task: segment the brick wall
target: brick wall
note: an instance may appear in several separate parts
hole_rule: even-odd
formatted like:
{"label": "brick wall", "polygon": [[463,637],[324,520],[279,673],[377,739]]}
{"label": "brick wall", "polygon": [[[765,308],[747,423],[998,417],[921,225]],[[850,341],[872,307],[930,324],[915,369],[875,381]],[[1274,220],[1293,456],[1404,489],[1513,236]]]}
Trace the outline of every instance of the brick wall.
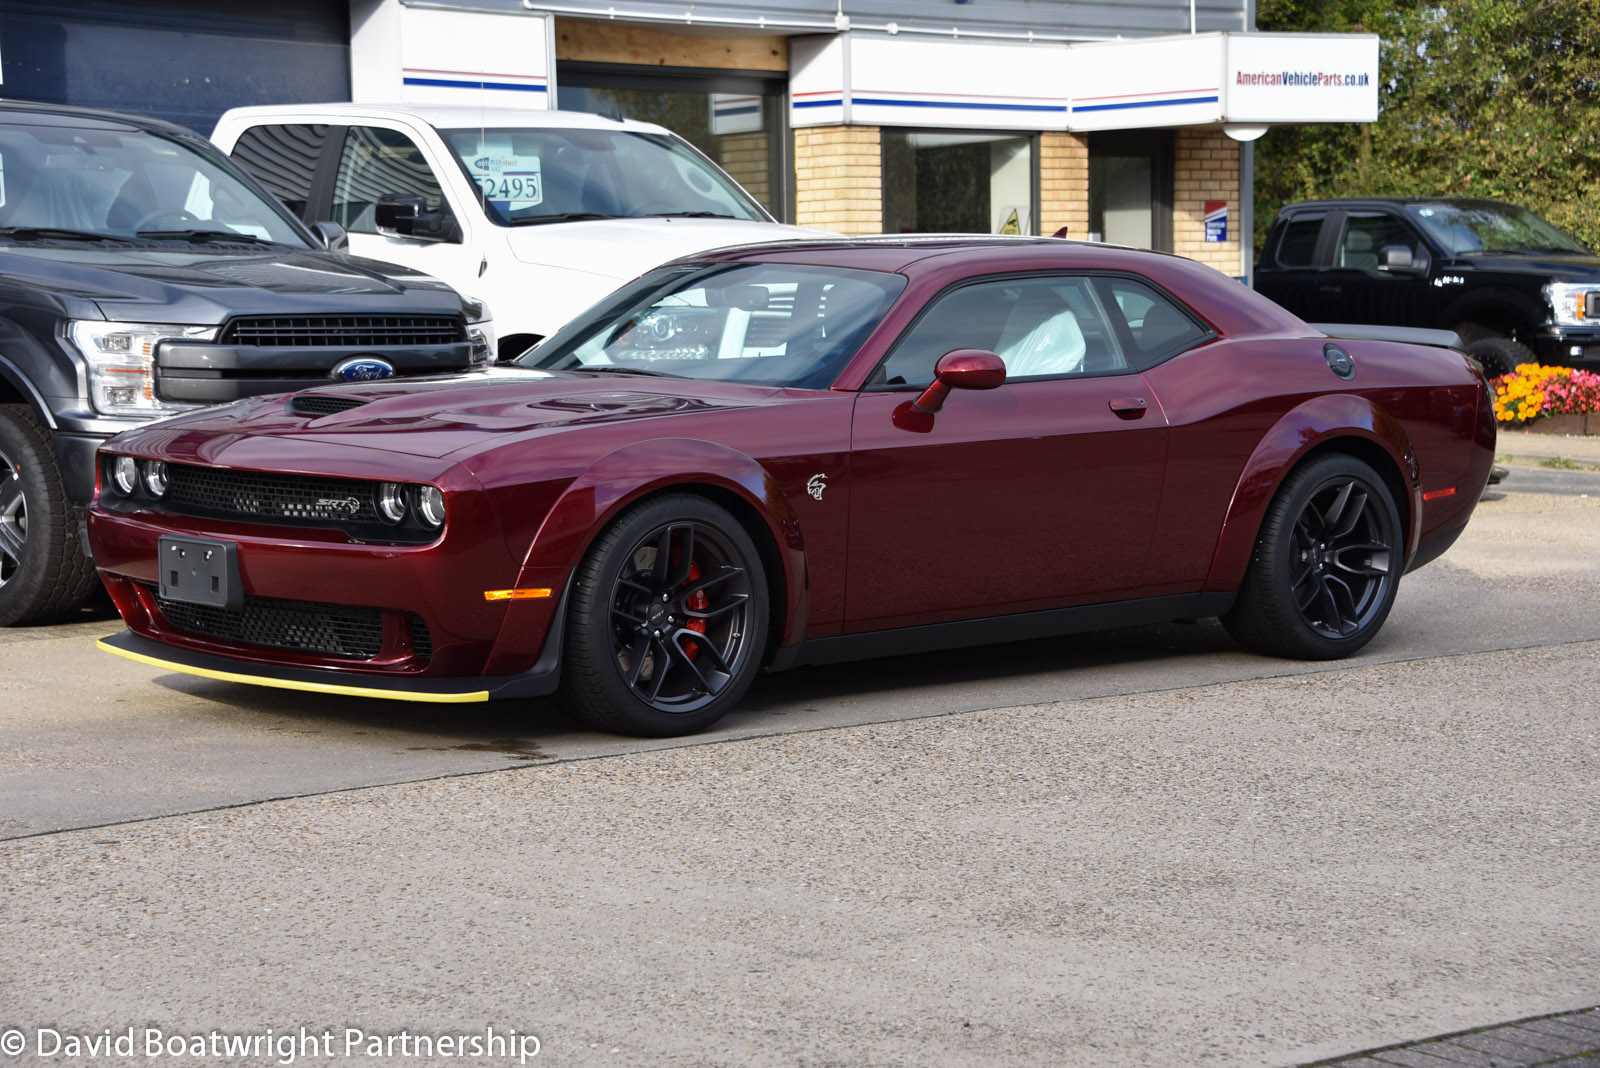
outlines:
{"label": "brick wall", "polygon": [[[1218,130],[1180,129],[1177,134],[1173,218],[1174,251],[1212,266],[1230,276],[1237,277],[1241,272],[1239,230],[1241,219],[1239,180],[1239,144]],[[1204,205],[1207,200],[1228,202],[1227,241],[1210,244],[1204,240]]]}
{"label": "brick wall", "polygon": [[878,127],[856,126],[799,128],[794,131],[796,183],[796,224],[849,234],[878,234],[883,227],[881,138]]}
{"label": "brick wall", "polygon": [[761,131],[752,133],[724,135],[720,142],[717,162],[726,171],[747,191],[760,202],[770,207],[774,201],[771,185],[771,166],[767,135]]}
{"label": "brick wall", "polygon": [[1086,240],[1089,229],[1089,161],[1087,135],[1064,132],[1043,132],[1039,139],[1039,168],[1040,184],[1039,197],[1040,235],[1050,236],[1063,226],[1068,228],[1067,238]]}

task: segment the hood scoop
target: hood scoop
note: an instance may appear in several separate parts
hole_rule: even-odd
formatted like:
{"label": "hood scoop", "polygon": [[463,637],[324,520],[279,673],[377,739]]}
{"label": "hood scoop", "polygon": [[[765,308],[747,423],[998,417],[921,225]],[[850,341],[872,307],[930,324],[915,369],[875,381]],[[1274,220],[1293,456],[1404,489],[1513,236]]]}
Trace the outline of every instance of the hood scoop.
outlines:
{"label": "hood scoop", "polygon": [[339,413],[368,404],[368,400],[344,396],[309,394],[301,394],[290,398],[285,407],[289,414],[314,418]]}

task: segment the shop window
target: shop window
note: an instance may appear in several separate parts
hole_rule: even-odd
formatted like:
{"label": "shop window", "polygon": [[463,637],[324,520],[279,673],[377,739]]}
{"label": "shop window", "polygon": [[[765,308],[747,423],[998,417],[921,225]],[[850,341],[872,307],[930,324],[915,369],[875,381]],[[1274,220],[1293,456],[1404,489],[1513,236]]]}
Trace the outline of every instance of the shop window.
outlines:
{"label": "shop window", "polygon": [[959,131],[885,130],[882,136],[884,233],[1035,233],[1033,142],[1032,136]]}
{"label": "shop window", "polygon": [[1169,131],[1122,131],[1089,135],[1089,162],[1090,240],[1172,252],[1173,136]]}
{"label": "shop window", "polygon": [[296,214],[304,217],[321,151],[326,140],[329,126],[320,124],[279,124],[252,127],[241,135],[229,155]]}
{"label": "shop window", "polygon": [[438,181],[420,150],[406,135],[394,130],[366,127],[350,127],[344,144],[334,189],[333,220],[352,232],[377,233],[374,217],[376,201],[384,195],[409,195],[423,197],[425,214],[441,211],[443,195]]}
{"label": "shop window", "polygon": [[784,219],[787,201],[787,135],[783,125],[785,81],[780,77],[738,74],[668,73],[651,68],[649,74],[627,65],[591,64],[562,64],[558,69],[560,108],[655,123],[669,129],[704,153],[775,217]]}

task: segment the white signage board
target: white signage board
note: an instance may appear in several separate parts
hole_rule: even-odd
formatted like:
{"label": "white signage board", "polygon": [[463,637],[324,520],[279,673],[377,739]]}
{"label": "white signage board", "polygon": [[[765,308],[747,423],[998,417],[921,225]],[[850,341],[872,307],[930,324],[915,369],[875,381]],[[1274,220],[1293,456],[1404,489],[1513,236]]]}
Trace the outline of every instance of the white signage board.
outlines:
{"label": "white signage board", "polygon": [[1226,54],[1224,73],[1226,120],[1233,123],[1267,123],[1375,122],[1378,116],[1379,37],[1365,34],[1230,34],[1225,38]]}
{"label": "white signage board", "polygon": [[400,32],[401,99],[407,102],[540,109],[550,108],[549,17],[520,14],[492,14],[469,11],[402,6]]}
{"label": "white signage board", "polygon": [[1061,64],[1070,93],[1070,129],[1083,131],[1159,128],[1213,123],[1222,120],[1221,67],[1221,34],[1202,34],[1074,45],[1067,49]]}

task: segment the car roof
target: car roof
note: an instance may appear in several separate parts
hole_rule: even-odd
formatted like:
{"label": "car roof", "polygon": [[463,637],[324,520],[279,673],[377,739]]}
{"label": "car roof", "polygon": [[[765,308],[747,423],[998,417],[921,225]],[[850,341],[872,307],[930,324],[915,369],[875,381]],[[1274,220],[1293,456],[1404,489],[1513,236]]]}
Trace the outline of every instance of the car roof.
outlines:
{"label": "car roof", "polygon": [[363,119],[414,119],[442,129],[488,127],[590,129],[658,133],[667,132],[656,124],[627,119],[616,119],[588,112],[532,108],[488,107],[460,104],[368,103],[329,102],[325,103],[243,107],[229,110],[223,118],[231,120],[264,117],[329,117],[342,122]]}
{"label": "car roof", "polygon": [[882,235],[798,240],[790,239],[739,245],[681,257],[677,262],[688,263],[747,261],[781,261],[907,273],[921,265],[955,256],[975,266],[1019,264],[1018,270],[1064,263],[1064,258],[1103,270],[1111,263],[1147,265],[1153,259],[1182,259],[1170,254],[1122,246],[1038,236],[1001,236],[962,234],[923,234],[919,235]]}
{"label": "car roof", "polygon": [[194,132],[178,125],[157,119],[107,110],[0,98],[0,121],[23,125],[137,129],[167,133],[177,133],[195,137]]}
{"label": "car roof", "polygon": [[1301,201],[1284,206],[1281,211],[1285,213],[1308,210],[1382,206],[1449,205],[1465,208],[1503,208],[1516,206],[1508,202],[1482,198],[1435,196],[1419,196],[1415,197],[1359,197]]}

